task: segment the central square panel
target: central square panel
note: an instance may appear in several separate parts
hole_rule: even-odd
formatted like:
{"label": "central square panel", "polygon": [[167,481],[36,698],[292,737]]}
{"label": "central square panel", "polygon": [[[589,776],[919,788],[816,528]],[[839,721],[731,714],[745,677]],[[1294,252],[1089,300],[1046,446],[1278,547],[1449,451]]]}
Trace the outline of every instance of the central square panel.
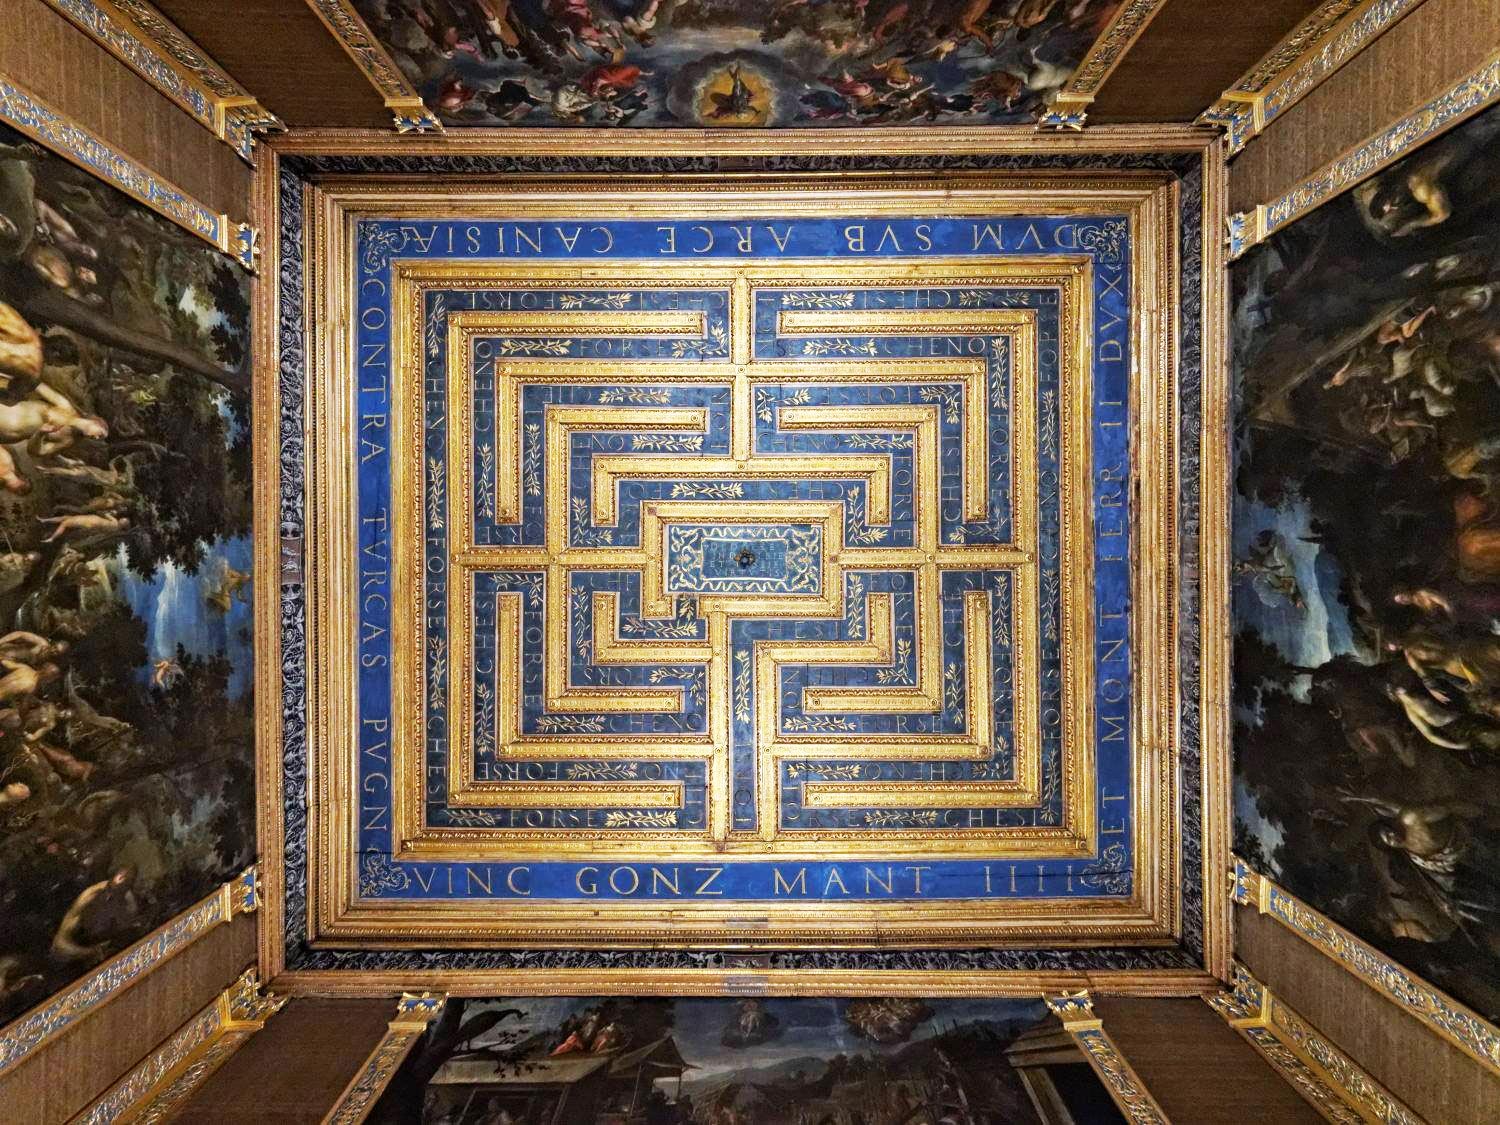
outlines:
{"label": "central square panel", "polygon": [[1132,293],[1152,272],[1131,261],[1144,193],[1093,214],[736,216],[352,218],[355,318],[347,386],[356,415],[349,525],[357,537],[352,752],[334,765],[358,801],[345,838],[334,828],[330,863],[347,906],[322,926],[329,936],[412,935],[425,920],[451,941],[599,937],[784,942],[812,933],[879,941],[895,908],[894,940],[1086,928],[1113,918],[1134,937],[1161,929],[1152,864],[1135,858],[1161,834],[1149,755],[1138,738],[1131,480],[1142,470],[1132,442]]}

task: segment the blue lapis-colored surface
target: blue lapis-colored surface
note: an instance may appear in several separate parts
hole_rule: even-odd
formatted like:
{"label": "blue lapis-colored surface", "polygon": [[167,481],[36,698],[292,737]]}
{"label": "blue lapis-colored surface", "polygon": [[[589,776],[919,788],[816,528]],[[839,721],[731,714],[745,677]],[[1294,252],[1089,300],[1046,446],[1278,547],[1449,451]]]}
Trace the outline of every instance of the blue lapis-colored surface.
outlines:
{"label": "blue lapis-colored surface", "polygon": [[[883,781],[997,780],[1014,776],[1011,638],[991,630],[996,742],[989,761],[858,761],[857,746],[844,758],[783,762],[778,775],[779,833],[952,828],[974,831],[1056,825],[1062,816],[1059,451],[1055,437],[1061,427],[1058,290],[1041,285],[889,286],[757,291],[752,321],[754,358],[805,363],[978,355],[988,375],[989,505],[983,520],[967,520],[962,509],[962,413],[957,382],[757,384],[752,437],[754,455],[844,456],[877,451],[890,459],[893,486],[888,523],[871,524],[864,478],[731,481],[693,472],[692,460],[726,456],[730,449],[730,396],[726,384],[643,383],[628,374],[632,360],[681,363],[728,360],[728,288],[536,289],[496,287],[425,291],[425,395],[424,459],[447,457],[447,313],[473,309],[694,310],[704,314],[702,338],[495,336],[490,351],[619,361],[619,383],[526,385],[521,395],[521,430],[540,429],[551,405],[639,405],[699,408],[707,421],[696,441],[675,431],[573,433],[567,452],[567,544],[577,548],[639,546],[642,504],[669,499],[685,480],[709,489],[740,485],[736,503],[835,502],[842,508],[847,545],[908,548],[916,541],[915,454],[910,434],[897,431],[824,432],[780,426],[786,407],[939,404],[941,542],[1008,544],[1013,531],[1009,398],[1011,358],[1000,339],[962,336],[779,335],[781,311],[832,304],[832,311],[935,308],[1016,309],[1036,314],[1041,650],[1034,654],[1040,687],[1041,797],[1034,807],[925,810],[873,820],[883,809],[809,809],[799,802],[804,779]],[[789,865],[759,858],[724,861],[709,893],[754,900],[779,897],[791,866],[807,870],[813,897],[1044,897],[1130,893],[1130,648],[1128,481],[1129,249],[1122,218],[1007,218],[1018,238],[979,237],[993,219],[871,220],[856,250],[850,220],[768,220],[764,226],[785,236],[756,241],[757,256],[855,260],[924,254],[990,259],[1066,252],[1090,258],[1093,269],[1091,447],[1096,650],[1069,658],[1094,662],[1096,728],[1093,794],[1103,835],[1096,859],[933,859],[912,876],[856,884],[840,877],[837,863]],[[703,666],[603,666],[592,662],[592,595],[615,593],[622,639],[706,639],[693,594],[785,592],[794,575],[787,549],[767,545],[797,526],[744,523],[738,539],[721,524],[667,617],[645,615],[638,572],[581,569],[568,572],[565,589],[551,589],[541,571],[481,573],[474,582],[474,665],[495,670],[496,598],[520,595],[523,636],[540,638],[546,599],[566,600],[573,644],[566,658],[570,683],[582,687],[681,687],[678,711],[584,716],[600,736],[707,732]],[[717,234],[704,258],[738,257],[730,224],[615,221],[562,225],[571,242],[545,223],[361,221],[360,350],[387,346],[390,260],[660,260],[665,246],[687,247],[690,230]],[[524,876],[469,880],[458,863],[395,864],[411,877],[371,881],[364,891],[378,897],[637,897],[654,895],[650,879],[605,881],[590,892],[585,861],[526,861]],[[889,594],[897,649],[915,650],[917,599],[910,570],[845,571],[843,617],[731,620],[730,663],[762,641],[866,639],[865,594]],[[431,825],[596,830],[629,807],[555,810],[453,809],[446,805],[449,733],[444,670],[428,652],[426,822]],[[581,768],[619,779],[681,782],[685,801],[667,831],[703,832],[708,779],[704,763],[620,759],[584,761],[502,761],[477,737],[475,776],[483,780],[568,781]],[[472,454],[475,545],[505,547],[543,544],[549,482],[540,463],[534,489],[523,478],[519,521],[495,520],[494,473],[476,448]],[[819,719],[800,710],[805,687],[899,686],[916,678],[910,654],[888,668],[784,665],[777,693],[782,732]],[[1013,579],[1008,572],[947,570],[940,581],[941,664],[964,697],[963,595],[983,589],[995,604],[1011,604]],[[684,460],[682,478],[621,481],[614,524],[595,526],[587,493],[594,457],[624,453],[664,454]],[[389,605],[367,597],[360,611],[359,708],[372,729],[389,710]],[[749,832],[758,828],[753,710],[735,682],[730,695],[731,828]],[[379,558],[389,505],[390,453],[373,441],[357,470],[362,552]],[[840,715],[845,732],[882,737],[961,734],[962,710],[948,702],[936,713]],[[522,734],[565,730],[568,719],[545,712],[541,645],[530,642],[508,675],[520,679]],[[473,430],[494,433],[494,363],[478,362],[473,373]],[[429,576],[446,568],[445,494],[423,521]],[[389,821],[371,816],[358,841],[366,859],[391,855]],[[429,582],[424,604],[430,633],[443,631],[448,605],[446,584]],[[389,791],[388,762],[361,755],[363,792]],[[379,406],[377,392],[360,389],[361,416]],[[899,842],[890,848],[892,865],[904,867]],[[736,561],[755,535],[750,564]]]}

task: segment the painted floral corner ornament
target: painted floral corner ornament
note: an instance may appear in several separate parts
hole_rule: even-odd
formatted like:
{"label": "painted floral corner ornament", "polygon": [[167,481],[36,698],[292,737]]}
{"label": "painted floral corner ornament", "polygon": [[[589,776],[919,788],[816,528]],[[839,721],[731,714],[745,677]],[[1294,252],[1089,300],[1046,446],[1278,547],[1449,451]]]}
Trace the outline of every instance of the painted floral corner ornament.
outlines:
{"label": "painted floral corner ornament", "polygon": [[243,913],[251,913],[257,910],[261,903],[261,886],[258,868],[252,865],[234,879],[225,885],[224,889],[228,896],[229,911],[225,912],[227,916]]}
{"label": "painted floral corner ornament", "polygon": [[1231,898],[1236,905],[1260,907],[1260,875],[1241,859],[1236,858],[1231,869]]}
{"label": "painted floral corner ornament", "polygon": [[1038,130],[1083,131],[1086,121],[1088,102],[1074,101],[1059,97],[1038,117],[1037,126]]}
{"label": "painted floral corner ornament", "polygon": [[1237,212],[1226,219],[1228,238],[1228,255],[1231,260],[1237,258],[1263,237],[1260,230],[1259,209],[1252,212]]}
{"label": "painted floral corner ornament", "polygon": [[447,999],[446,995],[424,992],[420,994],[403,993],[398,1000],[397,1011],[398,1018],[414,1017],[427,1022],[440,1014]]}
{"label": "painted floral corner ornament", "polygon": [[1098,1020],[1092,1006],[1092,1000],[1087,990],[1082,990],[1075,993],[1064,993],[1054,996],[1048,996],[1044,998],[1049,1009],[1058,1016],[1065,1026],[1081,1022]]}
{"label": "painted floral corner ornament", "polygon": [[248,223],[236,224],[235,231],[230,249],[235,259],[249,272],[256,273],[260,252],[258,231]]}
{"label": "painted floral corner ornament", "polygon": [[387,101],[387,107],[391,110],[394,119],[393,124],[398,133],[409,133],[444,132],[443,127],[437,116],[419,99],[412,99],[408,101]]}

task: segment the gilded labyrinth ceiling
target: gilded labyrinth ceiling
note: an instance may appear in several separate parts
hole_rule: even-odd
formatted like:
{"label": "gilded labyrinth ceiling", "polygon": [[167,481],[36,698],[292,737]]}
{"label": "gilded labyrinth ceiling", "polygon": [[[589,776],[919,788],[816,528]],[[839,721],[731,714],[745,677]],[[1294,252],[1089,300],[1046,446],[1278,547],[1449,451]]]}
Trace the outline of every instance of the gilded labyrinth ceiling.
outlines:
{"label": "gilded labyrinth ceiling", "polygon": [[1151,701],[1172,688],[1171,342],[1135,331],[1175,290],[1175,219],[1170,181],[1155,175],[1051,179],[1045,196],[1002,178],[969,181],[940,202],[903,190],[838,191],[769,182],[754,192],[541,187],[505,194],[331,186],[318,197],[319,260],[350,265],[314,287],[313,317],[328,326],[306,409],[320,422],[308,457],[311,763],[309,935],[318,947],[764,947],[1163,943],[1177,934],[1179,813],[1172,725]]}

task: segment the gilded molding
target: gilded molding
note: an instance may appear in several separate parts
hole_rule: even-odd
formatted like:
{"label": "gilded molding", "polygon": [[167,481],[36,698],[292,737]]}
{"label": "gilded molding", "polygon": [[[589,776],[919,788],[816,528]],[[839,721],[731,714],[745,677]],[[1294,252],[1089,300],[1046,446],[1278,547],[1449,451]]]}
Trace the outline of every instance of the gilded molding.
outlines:
{"label": "gilded molding", "polygon": [[[611,902],[607,911],[540,910],[527,903],[507,910],[502,918],[489,908],[467,904],[417,919],[411,910],[356,902],[356,861],[350,846],[354,835],[345,822],[348,759],[333,755],[334,767],[318,771],[320,788],[311,801],[315,817],[314,919],[317,939],[340,941],[354,937],[382,948],[415,946],[438,938],[476,945],[500,937],[516,944],[541,940],[639,943],[647,931],[674,945],[689,941],[739,942],[744,938],[709,907],[682,904],[673,914],[673,933],[667,935],[658,906]],[[1029,938],[1061,932],[1043,909],[1015,912],[1012,922],[962,902],[896,910],[883,906],[777,903],[764,914],[780,937],[794,931],[800,940],[827,942],[856,940],[878,921],[884,942],[929,948],[973,941],[981,926],[989,924]],[[1154,940],[1171,935],[1178,887],[1168,867],[1179,848],[1165,809],[1175,807],[1171,757],[1163,754],[1158,762],[1140,758],[1143,779],[1131,798],[1145,803],[1147,793],[1162,801],[1161,809],[1140,808],[1157,819],[1152,832],[1155,879],[1129,907],[1074,902],[1063,920],[1067,940],[1127,940],[1141,933]],[[1076,204],[1061,195],[1048,197],[1054,206],[1099,206],[1104,198],[1123,208],[1139,209],[1138,245],[1152,248],[1137,259],[1143,269],[1141,295],[1173,292],[1169,242],[1157,237],[1166,202],[1153,185],[1135,181],[1123,187],[1110,180],[1060,177],[1054,181],[1025,180],[1024,191],[1070,188],[1096,193]],[[339,264],[353,261],[342,240],[351,226],[344,217],[386,213],[396,199],[406,217],[445,212],[449,186],[434,184],[429,192],[383,183],[368,188],[333,183],[321,200],[324,218],[318,223],[320,260]],[[665,198],[630,199],[634,217],[671,215],[685,205],[704,209],[693,214],[822,213],[829,206],[818,197],[836,190],[847,198],[851,182],[846,177],[797,185],[802,196],[780,196],[790,185],[773,179],[759,180],[734,200],[679,196],[649,184]],[[336,332],[324,333],[312,367],[313,414],[333,421],[320,432],[346,435],[353,432],[344,416],[336,414],[351,399],[335,390],[351,369],[337,365],[344,349]],[[1151,467],[1143,472],[1144,527],[1154,529],[1141,550],[1156,549],[1172,520],[1165,498],[1173,493],[1166,463],[1149,460],[1174,444],[1166,435],[1141,442]],[[1151,332],[1161,352],[1142,365],[1139,412],[1147,435],[1170,417],[1172,400],[1159,374],[1172,370],[1170,334]],[[569,215],[579,204],[512,182],[477,192],[466,185],[464,200],[473,215],[492,215],[495,204],[525,190],[529,215]],[[325,511],[339,512],[347,496],[329,490],[343,487],[332,465],[349,463],[335,446],[340,436],[322,450],[326,468],[309,487]],[[1002,182],[979,178],[961,185],[950,177],[943,183],[953,200],[944,206],[995,207],[986,192]],[[319,561],[317,580],[332,592],[351,580],[340,566],[336,547],[317,546],[309,554]],[[421,304],[407,304],[396,320],[406,333],[396,354],[409,363],[418,363],[424,339],[407,315]],[[350,324],[339,303],[353,288],[347,282],[320,287],[327,303],[318,314],[324,325]],[[329,673],[311,677],[313,689],[327,694],[312,707],[317,715],[345,715],[343,703],[333,703],[334,690],[347,691]],[[345,644],[336,630],[349,624],[337,618],[319,626],[323,661]],[[868,204],[894,216],[913,206],[909,199],[895,199],[891,186],[908,182],[885,177],[878,182],[893,198]],[[1153,590],[1140,592],[1140,606],[1152,606],[1171,589],[1160,578],[1172,568],[1153,570]],[[315,733],[312,754],[348,744],[325,724]],[[1168,699],[1172,673],[1154,668],[1141,676]],[[1141,620],[1164,630],[1172,620],[1169,610],[1141,609]],[[1158,738],[1141,736],[1143,748],[1171,745],[1170,733]],[[1173,656],[1157,639],[1149,651],[1162,653],[1162,666]],[[394,775],[408,780],[416,775],[395,764]],[[465,269],[435,280],[456,284]],[[549,267],[527,267],[539,282]],[[840,266],[852,278],[868,267]],[[325,605],[341,604],[335,591],[320,601]],[[343,516],[333,515],[325,527],[344,526]],[[625,180],[615,180],[615,190],[626,190]],[[925,841],[910,846],[937,850]],[[1145,570],[1135,580],[1145,584]]]}
{"label": "gilded molding", "polygon": [[145,0],[46,0],[47,3],[230,147],[249,163],[255,134],[283,129],[285,125],[218,66],[197,44]]}
{"label": "gilded molding", "polygon": [[180,915],[56,995],[47,1000],[0,1031],[0,1076],[10,1070],[86,1015],[94,1011],[221,923],[229,922],[236,915],[255,911],[260,906],[260,886],[257,868],[252,866]]}
{"label": "gilded molding", "polygon": [[256,261],[256,231],[247,224],[234,222],[225,214],[212,212],[204,204],[124,154],[19,85],[0,74],[0,119],[214,246],[253,273]]}
{"label": "gilded molding", "polygon": [[1253,907],[1277,921],[1411,1015],[1439,1036],[1496,1073],[1500,1073],[1500,1029],[1291,895],[1236,857],[1232,871],[1234,901],[1239,905]]}
{"label": "gilded molding", "polygon": [[262,994],[255,969],[247,970],[224,992],[72,1121],[72,1125],[152,1125],[168,1120],[237,1049],[286,1003],[288,997]]}
{"label": "gilded molding", "polygon": [[1233,991],[1206,998],[1207,1003],[1248,1040],[1293,1087],[1328,1120],[1353,1125],[1366,1121],[1390,1125],[1421,1125],[1423,1121],[1356,1063],[1253,977],[1243,965],[1235,964]]}
{"label": "gilded molding", "polygon": [[1311,177],[1269,203],[1257,205],[1253,211],[1237,213],[1228,219],[1229,258],[1233,259],[1277,231],[1500,99],[1500,51],[1454,86],[1325,166]]}
{"label": "gilded molding", "polygon": [[1167,1125],[1169,1120],[1136,1073],[1105,1031],[1101,1020],[1093,1010],[1091,998],[1087,991],[1044,996],[1047,1006],[1059,1019],[1063,1027],[1078,1045],[1110,1093],[1111,1097],[1127,1120],[1136,1125]]}
{"label": "gilded molding", "polygon": [[[775,968],[776,957],[761,953],[724,952],[714,962],[634,965],[619,959],[601,967],[584,955],[576,968],[559,968],[556,956],[529,968],[422,968],[413,957],[399,967],[368,967],[373,961],[332,969],[321,956],[300,961],[280,922],[270,915],[261,937],[262,971],[278,988],[295,994],[355,996],[432,988],[466,996],[569,994],[844,996],[873,989],[887,996],[1028,996],[1080,987],[1138,996],[1198,996],[1220,985],[1210,974],[1184,963],[1168,948],[1157,959],[1120,958],[1132,968],[1109,968],[1110,962],[1038,955],[1036,962],[1053,968],[966,969],[838,967]],[[291,177],[276,178],[273,161],[280,156],[420,157],[563,156],[599,142],[620,156],[776,156],[972,154],[1068,155],[1138,153],[1204,153],[1219,175],[1217,203],[1210,205],[1205,185],[1202,222],[1222,223],[1222,167],[1216,155],[1218,134],[1186,125],[1146,126],[1094,125],[1083,133],[1037,133],[1029,126],[979,127],[941,138],[929,130],[899,128],[747,131],[633,130],[603,138],[600,130],[463,130],[401,137],[387,130],[298,130],[270,139],[257,165],[257,215],[272,216],[278,204],[291,207],[292,221],[264,220],[268,276],[290,270],[293,293],[323,288],[309,261],[303,286],[301,204],[306,188]],[[277,496],[286,520],[286,492],[276,489],[280,447],[274,440],[274,420],[286,421],[268,397],[270,425],[257,427],[268,439],[258,478],[268,500],[258,511],[268,533],[257,538],[257,550],[296,593],[287,605],[268,600],[257,620],[257,636],[298,647],[303,566],[300,507],[278,528]],[[301,777],[290,782],[287,806],[281,799],[282,742],[278,734],[280,710],[261,721],[261,839],[280,839],[283,818],[296,825],[295,807],[303,806]],[[260,365],[273,372],[280,347],[284,369],[301,372],[304,340],[297,332],[274,331],[279,317],[300,320],[300,309],[280,314],[275,290],[259,287],[257,321],[268,346],[257,349]],[[1206,857],[1202,872],[1208,899],[1227,914],[1228,893],[1222,878],[1228,851],[1225,841]],[[282,693],[282,666],[274,657],[264,663],[271,695]],[[274,889],[282,880],[279,849],[273,849],[265,869]],[[310,258],[327,261],[319,234],[307,238]],[[300,461],[287,463],[294,489],[300,489]],[[280,895],[272,892],[265,908],[274,915],[281,909]],[[1204,279],[1204,322],[1215,314]],[[289,886],[291,914],[300,914],[304,905]],[[1191,200],[1180,212],[1196,220],[1199,207]],[[293,379],[288,393],[300,402],[301,379]],[[317,210],[318,192],[306,195],[308,210]],[[294,709],[285,721],[295,731],[300,717]],[[1205,795],[1214,781],[1206,771]]]}
{"label": "gilded molding", "polygon": [[1087,108],[1111,73],[1165,4],[1165,0],[1126,0],[1085,56],[1067,82],[1057,91],[1051,104],[1038,120],[1038,129],[1083,130]]}
{"label": "gilded molding", "polygon": [[428,108],[370,31],[349,0],[305,0],[380,95],[393,116],[395,130],[399,133],[431,131],[441,133],[443,128],[438,118]]}
{"label": "gilded molding", "polygon": [[1097,153],[1101,154],[1199,152],[1217,140],[1217,133],[1191,125],[1166,123],[1153,125],[1097,125],[1082,133],[1037,132],[1032,125],[969,126],[942,130],[906,126],[740,129],[633,128],[627,129],[577,128],[467,129],[399,136],[387,130],[296,128],[268,140],[282,156],[560,156],[597,151],[623,157],[678,156],[709,157],[738,156],[787,157],[843,155],[908,155]]}
{"label": "gilded molding", "polygon": [[1326,0],[1196,119],[1199,124],[1218,126],[1227,130],[1228,154],[1234,155],[1268,123],[1337,72],[1347,62],[1424,1],[1413,0]]}
{"label": "gilded molding", "polygon": [[254,969],[243,973],[232,986],[214,1000],[73,1120],[73,1125],[106,1125],[110,1123],[164,1120],[172,1107],[181,1103],[256,1030],[286,1003],[286,996],[262,996]]}
{"label": "gilded molding", "polygon": [[[1201,483],[1198,543],[1200,594],[1199,613],[1200,735],[1201,789],[1204,824],[1232,824],[1230,671],[1230,598],[1231,545],[1227,536],[1203,534],[1201,529],[1228,527],[1232,508],[1231,451],[1231,384],[1227,359],[1228,292],[1223,244],[1210,236],[1202,245],[1202,369],[1199,420],[1199,471]],[[1221,978],[1228,977],[1233,943],[1232,911],[1228,890],[1220,876],[1230,859],[1228,832],[1202,832],[1204,964],[1208,971]],[[1221,143],[1204,160],[1203,231],[1220,230],[1227,208],[1227,172]]]}
{"label": "gilded molding", "polygon": [[726,967],[713,969],[614,968],[454,970],[296,970],[280,974],[273,980],[278,991],[294,995],[359,996],[403,990],[442,989],[455,996],[553,996],[562,995],[846,997],[859,994],[927,998],[958,997],[1027,997],[1078,989],[1108,990],[1113,995],[1197,997],[1223,984],[1200,969],[1068,970],[979,970],[975,971],[864,969],[779,969],[769,967],[767,954],[726,954]]}
{"label": "gilded molding", "polygon": [[444,995],[404,993],[398,1000],[396,1014],[387,1031],[341,1094],[335,1105],[323,1119],[323,1125],[355,1125],[365,1119],[369,1109],[382,1093],[417,1039],[424,1034],[428,1025],[442,1012],[446,999]]}

